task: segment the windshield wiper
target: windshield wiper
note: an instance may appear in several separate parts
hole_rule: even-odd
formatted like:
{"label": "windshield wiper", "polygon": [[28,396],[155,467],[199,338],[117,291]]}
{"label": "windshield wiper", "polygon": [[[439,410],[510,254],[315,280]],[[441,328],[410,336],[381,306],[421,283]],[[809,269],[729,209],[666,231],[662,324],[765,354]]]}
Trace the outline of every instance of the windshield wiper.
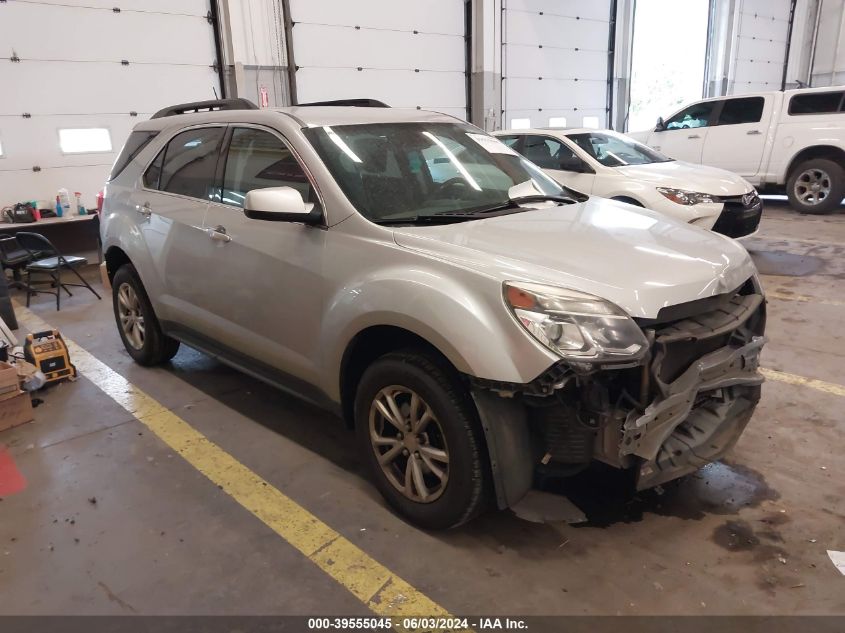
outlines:
{"label": "windshield wiper", "polygon": [[[471,210],[464,212],[473,215],[486,214],[511,209],[519,209],[521,205],[533,202],[541,202],[548,201],[557,202],[561,204],[573,204],[577,202],[576,199],[564,196],[538,194],[536,195],[529,195],[512,198],[505,202],[495,206]],[[520,209],[526,212],[529,209]]]}

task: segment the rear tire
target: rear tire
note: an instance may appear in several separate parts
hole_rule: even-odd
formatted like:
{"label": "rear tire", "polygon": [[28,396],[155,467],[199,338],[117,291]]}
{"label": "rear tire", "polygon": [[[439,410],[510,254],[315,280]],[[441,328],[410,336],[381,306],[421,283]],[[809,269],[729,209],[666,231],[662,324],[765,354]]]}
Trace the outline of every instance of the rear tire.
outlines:
{"label": "rear tire", "polygon": [[815,158],[803,162],[796,166],[790,174],[787,183],[786,191],[791,207],[804,214],[829,214],[839,207],[845,195],[845,169],[835,161],[821,158]]}
{"label": "rear tire", "polygon": [[[433,355],[416,350],[388,354],[378,359],[366,369],[358,385],[354,407],[356,433],[363,461],[377,488],[395,511],[414,524],[426,529],[446,529],[463,524],[479,514],[488,500],[490,482],[484,454],[485,450],[474,405],[454,371]],[[401,430],[390,419],[397,419],[392,410],[398,411]],[[382,409],[391,414],[389,418],[382,414]],[[418,422],[427,419],[424,426]]]}
{"label": "rear tire", "polygon": [[148,296],[136,271],[131,264],[123,264],[112,278],[113,306],[117,327],[125,348],[134,361],[141,365],[148,366],[156,365],[169,360],[177,353],[180,345],[178,341],[164,334],[157,319]]}

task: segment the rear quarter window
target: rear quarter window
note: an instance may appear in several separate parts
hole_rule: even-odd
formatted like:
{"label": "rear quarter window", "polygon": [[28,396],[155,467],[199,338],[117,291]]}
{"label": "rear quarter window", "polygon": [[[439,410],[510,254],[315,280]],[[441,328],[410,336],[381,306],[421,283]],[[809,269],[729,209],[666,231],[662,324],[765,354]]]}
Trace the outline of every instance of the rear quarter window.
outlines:
{"label": "rear quarter window", "polygon": [[829,92],[810,93],[795,95],[790,99],[788,110],[788,115],[800,115],[819,114],[843,112],[843,98],[845,95],[845,91],[833,91]]}

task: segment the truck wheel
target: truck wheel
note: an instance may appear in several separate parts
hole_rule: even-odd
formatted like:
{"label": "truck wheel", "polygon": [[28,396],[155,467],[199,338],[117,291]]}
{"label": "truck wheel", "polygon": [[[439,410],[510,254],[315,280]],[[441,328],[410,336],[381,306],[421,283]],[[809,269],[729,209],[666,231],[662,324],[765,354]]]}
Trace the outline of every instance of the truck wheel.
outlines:
{"label": "truck wheel", "polygon": [[830,213],[838,207],[845,196],[845,169],[834,161],[820,158],[804,161],[794,168],[787,181],[787,194],[792,207],[802,213],[811,214],[825,214]]}
{"label": "truck wheel", "polygon": [[116,272],[112,281],[113,295],[113,307],[119,333],[126,349],[135,362],[145,366],[155,365],[171,359],[179,349],[179,341],[165,335],[162,331],[146,292],[132,264],[124,264]]}
{"label": "truck wheel", "polygon": [[409,521],[425,529],[446,529],[467,522],[479,513],[488,497],[489,479],[483,455],[483,442],[473,402],[459,380],[432,356],[423,352],[407,351],[384,355],[365,370],[357,388],[355,403],[355,426],[360,448],[366,467],[388,504]]}

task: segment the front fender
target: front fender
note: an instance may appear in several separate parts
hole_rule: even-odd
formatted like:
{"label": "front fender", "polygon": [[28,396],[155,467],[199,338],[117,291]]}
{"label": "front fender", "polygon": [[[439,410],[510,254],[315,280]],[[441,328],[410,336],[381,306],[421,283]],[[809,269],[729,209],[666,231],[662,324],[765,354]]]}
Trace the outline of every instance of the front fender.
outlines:
{"label": "front fender", "polygon": [[[322,331],[329,344],[324,347],[323,361],[326,393],[339,401],[340,370],[344,353],[357,334],[372,326],[394,326],[416,334],[438,349],[459,371],[472,376],[511,383],[528,383],[555,362],[556,357],[536,343],[520,327],[504,305],[500,282],[436,260],[425,261],[424,257],[415,255],[416,265],[399,265],[367,274],[354,283],[338,289],[327,305]],[[448,274],[442,269],[449,266]]]}

